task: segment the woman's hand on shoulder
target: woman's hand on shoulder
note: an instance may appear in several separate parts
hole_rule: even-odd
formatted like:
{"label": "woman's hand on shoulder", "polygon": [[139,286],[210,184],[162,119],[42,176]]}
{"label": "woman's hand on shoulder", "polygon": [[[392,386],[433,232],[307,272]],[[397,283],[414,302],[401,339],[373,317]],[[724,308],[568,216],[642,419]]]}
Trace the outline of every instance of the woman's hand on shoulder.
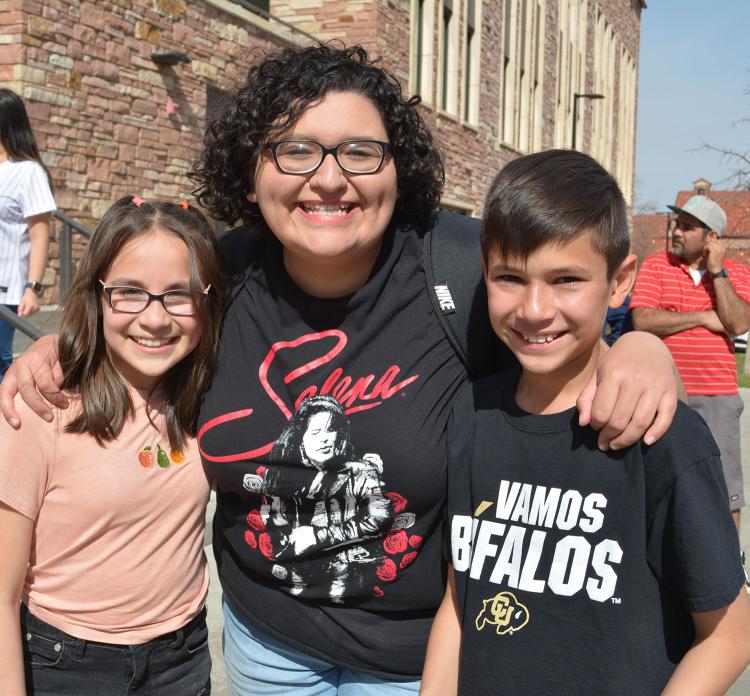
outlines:
{"label": "woman's hand on shoulder", "polygon": [[16,429],[20,427],[21,421],[14,404],[14,398],[18,394],[35,413],[47,421],[51,421],[53,417],[51,405],[63,408],[68,407],[68,400],[60,388],[63,378],[57,355],[56,335],[41,337],[15,361],[8,370],[0,386],[0,411],[8,423]]}
{"label": "woman's hand on shoulder", "polygon": [[580,425],[589,425],[600,431],[598,442],[600,449],[620,449],[631,445],[643,438],[646,444],[651,444],[663,436],[671,424],[682,387],[670,353],[662,340],[652,334],[636,331],[624,335],[603,356],[594,375],[577,399]]}

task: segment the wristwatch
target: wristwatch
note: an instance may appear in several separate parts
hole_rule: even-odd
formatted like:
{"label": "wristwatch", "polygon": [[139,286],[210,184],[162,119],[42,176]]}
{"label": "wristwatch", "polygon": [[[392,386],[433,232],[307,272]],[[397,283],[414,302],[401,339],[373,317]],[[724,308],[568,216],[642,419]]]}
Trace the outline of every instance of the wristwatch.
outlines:
{"label": "wristwatch", "polygon": [[714,273],[711,274],[713,279],[720,278],[728,278],[729,274],[727,270],[723,268],[718,272]]}
{"label": "wristwatch", "polygon": [[42,293],[43,287],[41,283],[31,281],[26,283],[25,289],[30,289],[38,295]]}

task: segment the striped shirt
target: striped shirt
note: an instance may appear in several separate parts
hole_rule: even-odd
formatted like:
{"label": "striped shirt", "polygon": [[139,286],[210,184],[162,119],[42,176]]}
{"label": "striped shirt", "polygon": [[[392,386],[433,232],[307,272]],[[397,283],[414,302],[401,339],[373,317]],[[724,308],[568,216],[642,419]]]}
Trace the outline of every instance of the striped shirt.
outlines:
{"label": "striped shirt", "polygon": [[[737,373],[732,336],[712,332],[703,327],[696,327],[662,337],[672,354],[688,395],[729,395],[738,394]],[[689,267],[677,257],[670,254],[663,253],[646,258],[638,274],[630,306],[631,310],[640,307],[680,312],[698,312],[716,310],[714,283],[710,273],[705,273],[697,285],[691,276]],[[729,273],[729,280],[740,298],[750,304],[750,268],[740,263],[726,259],[723,264]]]}
{"label": "striped shirt", "polygon": [[46,173],[39,163],[32,161],[6,161],[0,163],[0,304],[17,305],[22,297],[28,277],[28,265],[31,246],[26,219],[32,216],[53,211],[57,208],[50,189]]}

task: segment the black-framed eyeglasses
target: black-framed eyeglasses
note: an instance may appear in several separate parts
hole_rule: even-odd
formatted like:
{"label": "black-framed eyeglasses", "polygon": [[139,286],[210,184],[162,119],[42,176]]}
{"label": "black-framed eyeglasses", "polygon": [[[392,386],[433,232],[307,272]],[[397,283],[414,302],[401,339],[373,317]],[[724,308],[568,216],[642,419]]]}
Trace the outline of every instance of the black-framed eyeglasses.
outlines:
{"label": "black-framed eyeglasses", "polygon": [[108,286],[100,279],[104,294],[111,309],[117,312],[132,314],[137,314],[143,312],[153,300],[161,304],[167,313],[176,316],[192,316],[197,313],[199,304],[206,297],[211,286],[210,284],[201,292],[180,289],[170,290],[160,293],[151,293],[142,288],[127,286]]}
{"label": "black-framed eyeglasses", "polygon": [[327,155],[332,154],[341,169],[351,174],[371,174],[380,170],[391,143],[374,140],[346,140],[332,147],[326,147],[315,141],[309,140],[283,140],[267,143],[264,147],[271,150],[276,166],[281,172],[289,174],[309,174],[318,169]]}

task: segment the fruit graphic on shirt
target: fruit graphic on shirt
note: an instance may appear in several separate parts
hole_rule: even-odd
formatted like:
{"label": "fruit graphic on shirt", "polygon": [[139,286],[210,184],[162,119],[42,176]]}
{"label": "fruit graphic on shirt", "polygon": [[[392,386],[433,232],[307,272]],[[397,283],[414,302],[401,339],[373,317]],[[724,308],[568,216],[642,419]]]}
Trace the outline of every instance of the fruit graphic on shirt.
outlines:
{"label": "fruit graphic on shirt", "polygon": [[183,452],[178,449],[170,449],[169,455],[171,459],[174,464],[181,464],[185,461]]}
{"label": "fruit graphic on shirt", "polygon": [[157,443],[157,454],[156,459],[159,466],[164,469],[169,468],[170,464],[170,460],[165,450],[161,448],[162,447]]}
{"label": "fruit graphic on shirt", "polygon": [[142,451],[138,453],[138,460],[141,466],[145,468],[149,468],[153,467],[156,462],[156,457],[150,446],[146,446]]}

